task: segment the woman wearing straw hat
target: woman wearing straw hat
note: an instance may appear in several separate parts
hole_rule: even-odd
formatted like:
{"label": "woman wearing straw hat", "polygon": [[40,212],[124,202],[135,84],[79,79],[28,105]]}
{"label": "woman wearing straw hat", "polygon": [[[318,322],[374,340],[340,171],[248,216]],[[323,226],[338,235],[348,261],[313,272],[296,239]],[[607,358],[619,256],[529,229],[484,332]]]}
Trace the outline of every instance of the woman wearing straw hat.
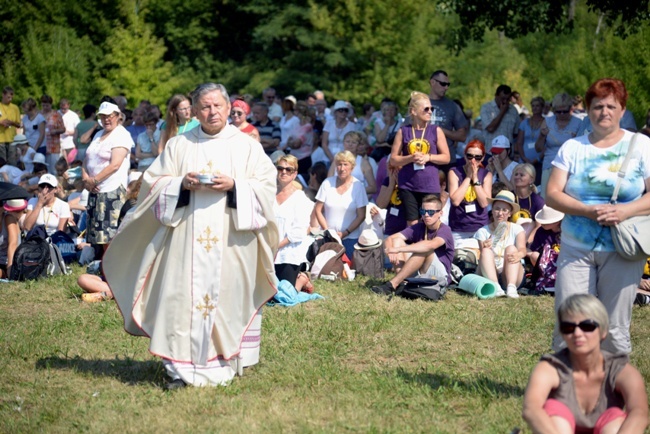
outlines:
{"label": "woman wearing straw hat", "polygon": [[524,275],[523,259],[526,255],[526,242],[524,229],[520,226],[509,221],[513,213],[518,212],[520,208],[516,201],[513,193],[504,189],[493,198],[488,200],[492,204],[493,222],[481,228],[474,234],[474,238],[478,240],[481,251],[477,273],[507,288],[505,294],[502,288],[497,289],[497,297],[506,295],[510,298],[519,298],[517,289],[522,283]]}
{"label": "woman wearing straw hat", "polygon": [[0,278],[7,278],[10,274],[15,252],[20,243],[20,230],[19,221],[27,206],[26,200],[22,199],[12,199],[6,201],[3,206],[2,217],[2,222],[0,232]]}

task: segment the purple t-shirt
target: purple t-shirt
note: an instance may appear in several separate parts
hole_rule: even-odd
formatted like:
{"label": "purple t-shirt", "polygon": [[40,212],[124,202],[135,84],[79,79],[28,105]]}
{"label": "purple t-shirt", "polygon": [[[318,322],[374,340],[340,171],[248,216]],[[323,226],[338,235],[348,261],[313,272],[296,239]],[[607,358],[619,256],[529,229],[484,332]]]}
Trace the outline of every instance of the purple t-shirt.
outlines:
{"label": "purple t-shirt", "polygon": [[[476,200],[468,203],[464,198],[458,206],[451,205],[449,216],[449,223],[452,231],[463,232],[475,232],[482,227],[489,223],[489,216],[488,209],[480,206]],[[460,185],[466,177],[463,167],[455,167],[449,170],[454,172],[458,178],[458,184]],[[481,166],[478,170],[478,179],[482,183],[489,171]],[[475,205],[476,211],[468,213],[466,211],[466,206],[471,204]]]}
{"label": "purple t-shirt", "polygon": [[[430,163],[426,163],[425,168],[421,170],[414,170],[414,163],[408,163],[399,170],[398,177],[398,182],[399,188],[415,192],[440,194],[440,185],[437,165]],[[424,138],[430,144],[429,154],[438,154],[437,143],[437,126],[433,125],[427,125],[426,129],[421,131],[415,130],[415,136],[419,139]],[[402,155],[410,155],[408,144],[413,138],[413,128],[410,124],[401,127],[402,135]]]}
{"label": "purple t-shirt", "polygon": [[[451,266],[454,255],[454,242],[451,230],[447,225],[441,223],[438,229],[431,231],[427,230],[427,239],[431,240],[437,237],[442,238],[446,243],[435,250],[436,255],[447,271],[448,280],[448,284],[451,284]],[[423,222],[420,222],[401,231],[401,233],[406,239],[406,244],[412,244],[424,240],[426,227]]]}
{"label": "purple t-shirt", "polygon": [[521,210],[528,210],[530,213],[530,218],[535,222],[535,215],[538,211],[542,209],[544,205],[544,199],[538,194],[533,192],[528,198],[518,198],[517,196],[517,201],[520,206]]}
{"label": "purple t-shirt", "polygon": [[561,232],[554,232],[551,230],[547,230],[541,227],[539,227],[536,232],[532,242],[530,245],[530,250],[534,252],[538,251],[545,245],[560,244]]}
{"label": "purple t-shirt", "polygon": [[[403,230],[406,226],[405,212],[401,204],[396,206],[389,203],[386,209],[387,210],[386,215],[385,221],[384,234],[388,236],[399,232]],[[387,187],[389,184],[389,178],[385,177],[384,182],[383,180],[382,185]]]}

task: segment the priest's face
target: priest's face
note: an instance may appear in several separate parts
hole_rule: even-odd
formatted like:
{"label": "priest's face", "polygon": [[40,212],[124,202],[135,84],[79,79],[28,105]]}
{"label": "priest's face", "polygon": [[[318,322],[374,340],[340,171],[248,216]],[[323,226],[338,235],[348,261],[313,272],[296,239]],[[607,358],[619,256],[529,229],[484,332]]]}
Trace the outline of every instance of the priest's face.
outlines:
{"label": "priest's face", "polygon": [[214,135],[220,132],[226,126],[230,109],[230,104],[218,90],[204,94],[199,100],[196,109],[196,115],[201,124],[203,131],[210,135]]}

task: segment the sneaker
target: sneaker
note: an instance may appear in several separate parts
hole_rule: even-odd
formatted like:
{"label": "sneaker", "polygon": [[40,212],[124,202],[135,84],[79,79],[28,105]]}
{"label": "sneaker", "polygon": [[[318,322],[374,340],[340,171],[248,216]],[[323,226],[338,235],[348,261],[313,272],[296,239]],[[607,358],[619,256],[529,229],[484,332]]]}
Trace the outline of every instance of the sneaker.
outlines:
{"label": "sneaker", "polygon": [[519,298],[519,293],[518,295],[517,289],[514,285],[510,285],[507,287],[507,291],[506,294],[508,298]]}
{"label": "sneaker", "polygon": [[641,305],[649,305],[650,303],[650,296],[642,293],[637,293],[636,295],[634,304]]}
{"label": "sneaker", "polygon": [[395,289],[392,284],[388,281],[380,285],[371,287],[371,290],[375,293],[379,295],[388,295],[392,294],[395,290]]}
{"label": "sneaker", "polygon": [[500,286],[499,286],[495,292],[495,296],[493,297],[505,297],[506,295],[506,294]]}

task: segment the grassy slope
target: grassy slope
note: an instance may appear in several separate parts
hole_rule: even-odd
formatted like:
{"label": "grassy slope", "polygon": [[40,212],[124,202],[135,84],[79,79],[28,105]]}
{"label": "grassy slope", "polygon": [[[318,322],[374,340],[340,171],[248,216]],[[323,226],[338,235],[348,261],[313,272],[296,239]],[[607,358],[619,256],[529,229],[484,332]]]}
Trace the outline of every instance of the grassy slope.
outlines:
{"label": "grassy slope", "polygon": [[[37,432],[262,432],[471,432],[504,433],[524,424],[520,416],[522,397],[528,375],[541,353],[548,351],[552,326],[553,298],[545,297],[481,301],[452,292],[440,303],[414,302],[398,299],[389,302],[369,292],[364,279],[342,284],[317,282],[317,290],[327,299],[290,308],[264,307],[262,361],[226,388],[189,388],[169,394],[161,390],[165,377],[161,362],[147,353],[148,340],[123,333],[121,317],[114,303],[81,304],[73,275],[33,283],[0,285],[0,365],[4,367],[0,390],[0,432],[16,433]],[[647,327],[650,309],[633,308],[633,362],[646,378],[650,373],[650,332]]]}

